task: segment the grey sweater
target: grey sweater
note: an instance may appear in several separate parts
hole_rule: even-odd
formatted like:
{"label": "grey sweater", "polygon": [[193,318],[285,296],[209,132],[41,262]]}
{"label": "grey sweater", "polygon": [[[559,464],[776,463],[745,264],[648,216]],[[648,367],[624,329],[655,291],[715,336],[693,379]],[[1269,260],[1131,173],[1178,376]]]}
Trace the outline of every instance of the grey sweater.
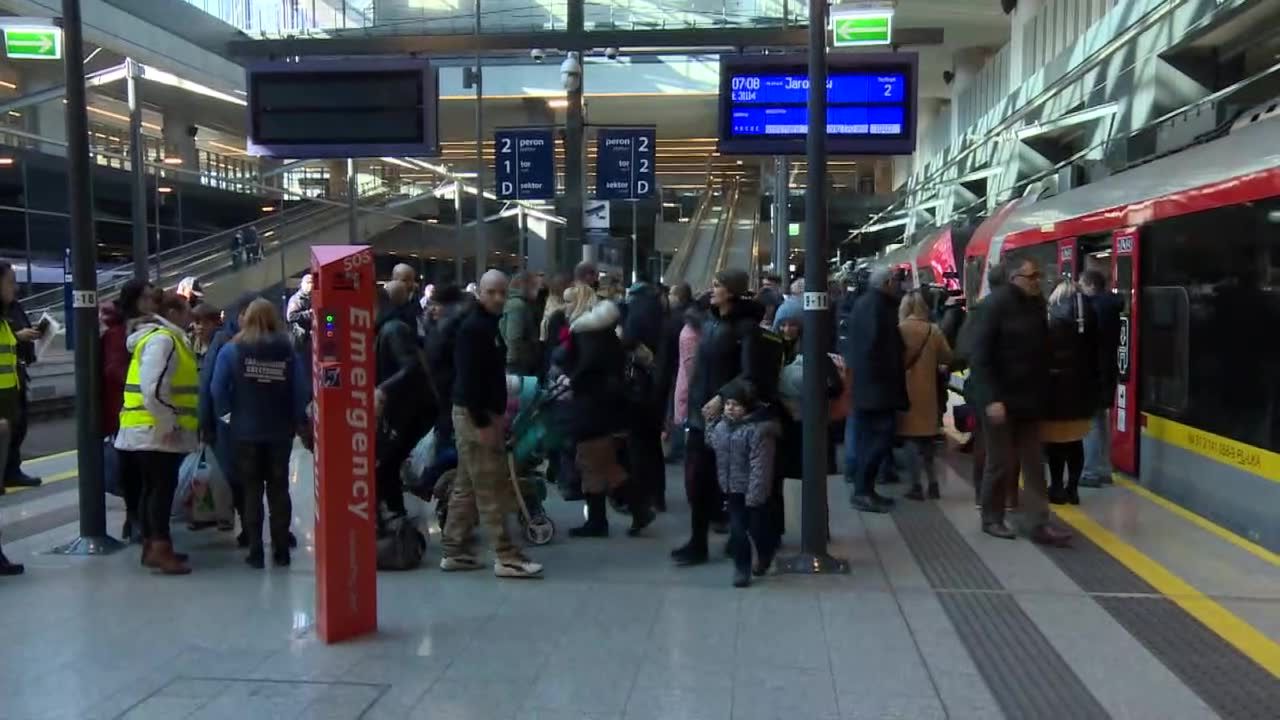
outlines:
{"label": "grey sweater", "polygon": [[763,411],[758,411],[736,423],[722,416],[708,432],[708,441],[715,453],[717,474],[722,493],[744,493],[747,506],[752,507],[763,506],[768,499],[772,488],[777,439],[780,434],[780,425]]}

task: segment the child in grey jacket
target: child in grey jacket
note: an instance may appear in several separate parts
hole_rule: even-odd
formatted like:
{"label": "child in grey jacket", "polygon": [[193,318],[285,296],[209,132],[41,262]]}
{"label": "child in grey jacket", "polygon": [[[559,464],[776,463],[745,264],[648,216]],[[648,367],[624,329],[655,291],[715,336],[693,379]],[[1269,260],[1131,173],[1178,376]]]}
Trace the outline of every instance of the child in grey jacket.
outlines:
{"label": "child in grey jacket", "polygon": [[[763,576],[771,566],[778,542],[777,533],[772,529],[766,507],[773,485],[773,468],[780,429],[771,409],[758,403],[752,385],[746,381],[736,380],[723,387],[719,395],[724,401],[723,414],[708,431],[708,441],[716,455],[716,467],[720,486],[727,499],[730,519],[730,546],[735,565],[733,585],[740,588],[749,586],[752,574]],[[752,544],[754,540],[757,562],[752,567]]]}

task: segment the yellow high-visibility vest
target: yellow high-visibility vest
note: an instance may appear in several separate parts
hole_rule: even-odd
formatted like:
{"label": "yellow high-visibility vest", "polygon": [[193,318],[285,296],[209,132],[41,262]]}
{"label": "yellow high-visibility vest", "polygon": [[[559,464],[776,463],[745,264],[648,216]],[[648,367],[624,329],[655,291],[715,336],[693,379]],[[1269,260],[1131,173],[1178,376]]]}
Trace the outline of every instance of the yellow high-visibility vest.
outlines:
{"label": "yellow high-visibility vest", "polygon": [[7,320],[0,320],[0,390],[12,389],[18,387],[19,383],[17,346],[17,340]]}
{"label": "yellow high-visibility vest", "polygon": [[176,365],[172,378],[169,401],[176,408],[179,428],[194,431],[199,426],[197,413],[199,384],[198,365],[195,356],[182,337],[166,328],[158,328],[145,335],[134,349],[126,377],[120,421],[120,428],[139,427],[155,427],[156,421],[151,412],[145,407],[141,390],[141,360],[145,346],[161,332],[170,336],[174,344]]}

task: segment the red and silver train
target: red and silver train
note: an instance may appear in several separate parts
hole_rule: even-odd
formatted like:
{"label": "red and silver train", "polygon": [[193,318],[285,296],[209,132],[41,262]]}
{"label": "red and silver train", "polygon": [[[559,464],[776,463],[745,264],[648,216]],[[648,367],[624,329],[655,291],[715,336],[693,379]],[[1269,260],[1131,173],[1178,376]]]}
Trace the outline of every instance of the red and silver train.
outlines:
{"label": "red and silver train", "polygon": [[922,283],[959,270],[969,302],[984,294],[986,269],[999,259],[1035,258],[1045,272],[1047,284],[1092,268],[1106,272],[1125,307],[1118,364],[1121,379],[1112,412],[1113,465],[1154,491],[1274,551],[1280,551],[1280,117],[1248,117],[1225,136],[1047,199],[1014,201],[1003,206],[975,228],[963,249],[963,268],[954,268],[950,228],[937,231],[912,248],[908,258]]}

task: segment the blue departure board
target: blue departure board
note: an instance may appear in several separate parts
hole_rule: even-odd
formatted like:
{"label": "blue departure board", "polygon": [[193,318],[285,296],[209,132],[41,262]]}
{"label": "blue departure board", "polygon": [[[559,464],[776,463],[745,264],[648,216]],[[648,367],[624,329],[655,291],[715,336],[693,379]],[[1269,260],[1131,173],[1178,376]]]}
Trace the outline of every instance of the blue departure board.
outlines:
{"label": "blue departure board", "polygon": [[[910,53],[897,53],[890,55],[865,55],[831,56],[827,84],[827,116],[828,152],[835,154],[907,154],[915,150],[915,97],[916,57]],[[806,64],[794,56],[726,57],[721,64],[720,151],[734,153],[777,154],[802,154],[808,130],[807,105],[809,86]]]}

